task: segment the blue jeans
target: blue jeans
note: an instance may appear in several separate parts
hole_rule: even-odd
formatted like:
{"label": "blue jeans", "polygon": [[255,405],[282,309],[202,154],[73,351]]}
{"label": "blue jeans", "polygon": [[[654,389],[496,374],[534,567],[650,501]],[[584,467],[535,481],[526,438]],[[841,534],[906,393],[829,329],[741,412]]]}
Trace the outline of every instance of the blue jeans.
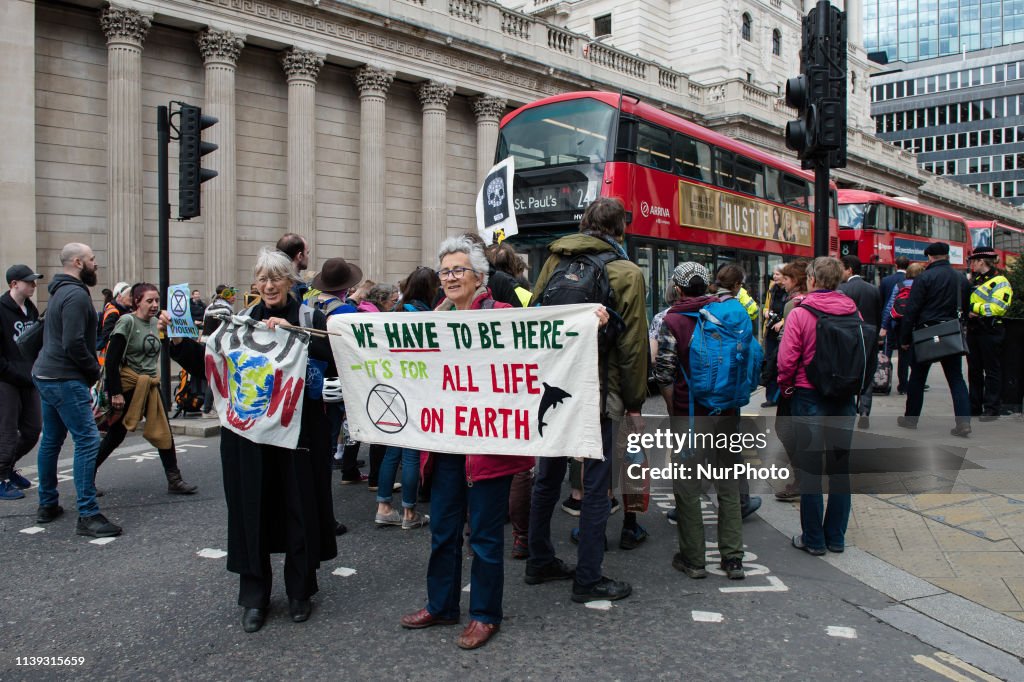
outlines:
{"label": "blue jeans", "polygon": [[[954,408],[955,420],[957,424],[970,424],[971,418],[971,410],[970,399],[967,385],[964,379],[962,367],[963,359],[961,355],[954,355],[939,360],[949,386]],[[905,412],[905,416],[910,417],[915,421],[921,415],[924,399],[923,393],[929,371],[933,363],[924,363],[914,362],[911,367]]]}
{"label": "blue jeans", "polygon": [[380,467],[378,482],[377,502],[391,504],[393,487],[399,460],[402,462],[402,506],[407,509],[415,508],[419,484],[420,450],[390,446],[386,451]]}
{"label": "blue jeans", "polygon": [[99,514],[95,485],[96,460],[100,444],[100,436],[93,417],[90,388],[82,381],[70,380],[44,381],[36,379],[35,383],[41,398],[43,431],[37,455],[39,480],[38,497],[40,506],[52,506],[58,504],[57,477],[57,463],[61,448],[70,430],[74,444],[73,471],[79,517],[87,517]]}
{"label": "blue jeans", "polygon": [[[579,528],[579,543],[577,552],[576,583],[587,588],[601,580],[606,527],[611,508],[608,496],[612,466],[612,421],[603,417],[601,423],[604,460],[587,459],[583,463],[583,492]],[[530,566],[541,568],[555,559],[555,553],[551,538],[551,518],[556,504],[559,500],[568,458],[558,457],[539,457],[530,512],[530,522],[528,538],[530,556],[528,562]]]}
{"label": "blue jeans", "polygon": [[[852,505],[849,469],[850,450],[856,405],[853,397],[842,399],[829,399],[810,389],[797,388],[793,397],[792,410],[797,438],[797,456],[800,462],[800,511],[803,543],[812,549],[841,548],[845,547],[845,534]],[[824,503],[821,485],[822,474],[828,475],[829,489],[827,508]]]}
{"label": "blue jeans", "polygon": [[439,619],[459,619],[459,606],[462,587],[462,561],[463,529],[468,507],[471,547],[474,554],[471,570],[470,618],[484,623],[497,624],[502,621],[503,580],[504,576],[504,525],[508,511],[508,502],[512,475],[474,481],[472,487],[466,484],[465,455],[438,453],[434,455],[431,501],[431,553],[428,566],[427,581],[428,597],[427,610]]}

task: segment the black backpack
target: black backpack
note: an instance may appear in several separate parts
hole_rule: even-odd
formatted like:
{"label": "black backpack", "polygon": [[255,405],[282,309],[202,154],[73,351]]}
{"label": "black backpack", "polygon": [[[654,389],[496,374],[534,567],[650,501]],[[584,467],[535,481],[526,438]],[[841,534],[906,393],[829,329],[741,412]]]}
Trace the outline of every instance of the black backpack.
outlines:
{"label": "black backpack", "polygon": [[621,329],[622,321],[614,311],[614,296],[606,270],[607,264],[623,258],[618,252],[612,250],[596,253],[583,253],[572,256],[562,256],[559,263],[551,275],[539,300],[540,305],[544,306],[589,303],[600,303],[609,308],[612,318],[606,327],[612,327],[615,320],[615,334]]}
{"label": "black backpack", "polygon": [[830,398],[846,398],[860,395],[872,382],[877,362],[876,350],[877,330],[875,326],[863,321],[857,312],[839,316],[825,313],[809,305],[801,306],[817,317],[816,328],[815,354],[806,369],[808,379],[823,396]]}
{"label": "black backpack", "polygon": [[16,340],[16,344],[19,352],[24,359],[33,363],[37,360],[42,348],[44,340],[44,324],[45,314],[25,328]]}

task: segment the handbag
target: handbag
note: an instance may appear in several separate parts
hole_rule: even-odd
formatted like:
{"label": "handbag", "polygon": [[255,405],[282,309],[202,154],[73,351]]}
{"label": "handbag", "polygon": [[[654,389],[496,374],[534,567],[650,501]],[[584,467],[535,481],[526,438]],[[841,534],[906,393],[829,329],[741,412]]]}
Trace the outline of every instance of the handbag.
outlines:
{"label": "handbag", "polygon": [[45,314],[37,319],[35,322],[30,323],[15,340],[19,352],[23,358],[34,363],[37,359],[41,351],[44,340],[44,330]]}
{"label": "handbag", "polygon": [[959,288],[957,294],[957,314],[956,318],[913,330],[912,337],[914,348],[914,360],[919,363],[930,363],[955,355],[966,355],[968,351],[965,328],[961,322],[961,298]]}

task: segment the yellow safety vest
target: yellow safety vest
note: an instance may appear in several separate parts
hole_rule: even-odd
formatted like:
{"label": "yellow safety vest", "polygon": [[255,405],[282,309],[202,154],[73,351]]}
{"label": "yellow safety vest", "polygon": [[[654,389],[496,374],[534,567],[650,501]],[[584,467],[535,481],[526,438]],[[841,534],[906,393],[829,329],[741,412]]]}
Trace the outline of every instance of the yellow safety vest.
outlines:
{"label": "yellow safety vest", "polygon": [[1013,292],[1009,280],[999,273],[974,288],[970,298],[970,306],[973,313],[983,317],[1000,317],[1005,315],[1011,303]]}
{"label": "yellow safety vest", "polygon": [[758,307],[756,302],[742,286],[737,295],[737,299],[746,310],[752,322],[757,322]]}

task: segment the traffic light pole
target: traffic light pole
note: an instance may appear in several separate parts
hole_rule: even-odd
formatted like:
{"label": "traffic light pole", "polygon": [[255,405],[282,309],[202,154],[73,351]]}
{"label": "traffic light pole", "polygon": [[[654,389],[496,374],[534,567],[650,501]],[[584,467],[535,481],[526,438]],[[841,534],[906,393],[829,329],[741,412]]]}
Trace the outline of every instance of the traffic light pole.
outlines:
{"label": "traffic light pole", "polygon": [[[168,182],[168,153],[170,138],[169,110],[167,106],[157,106],[158,179],[157,184],[158,218],[159,294],[162,298],[166,296],[169,286],[169,231],[170,211]],[[170,377],[169,339],[165,336],[162,342],[163,348],[160,361],[161,391],[165,409],[169,409],[171,404]]]}
{"label": "traffic light pole", "polygon": [[830,176],[829,171],[830,167],[828,154],[815,159],[814,208],[814,253],[816,257],[829,256],[829,242],[830,232],[829,227],[830,191]]}

